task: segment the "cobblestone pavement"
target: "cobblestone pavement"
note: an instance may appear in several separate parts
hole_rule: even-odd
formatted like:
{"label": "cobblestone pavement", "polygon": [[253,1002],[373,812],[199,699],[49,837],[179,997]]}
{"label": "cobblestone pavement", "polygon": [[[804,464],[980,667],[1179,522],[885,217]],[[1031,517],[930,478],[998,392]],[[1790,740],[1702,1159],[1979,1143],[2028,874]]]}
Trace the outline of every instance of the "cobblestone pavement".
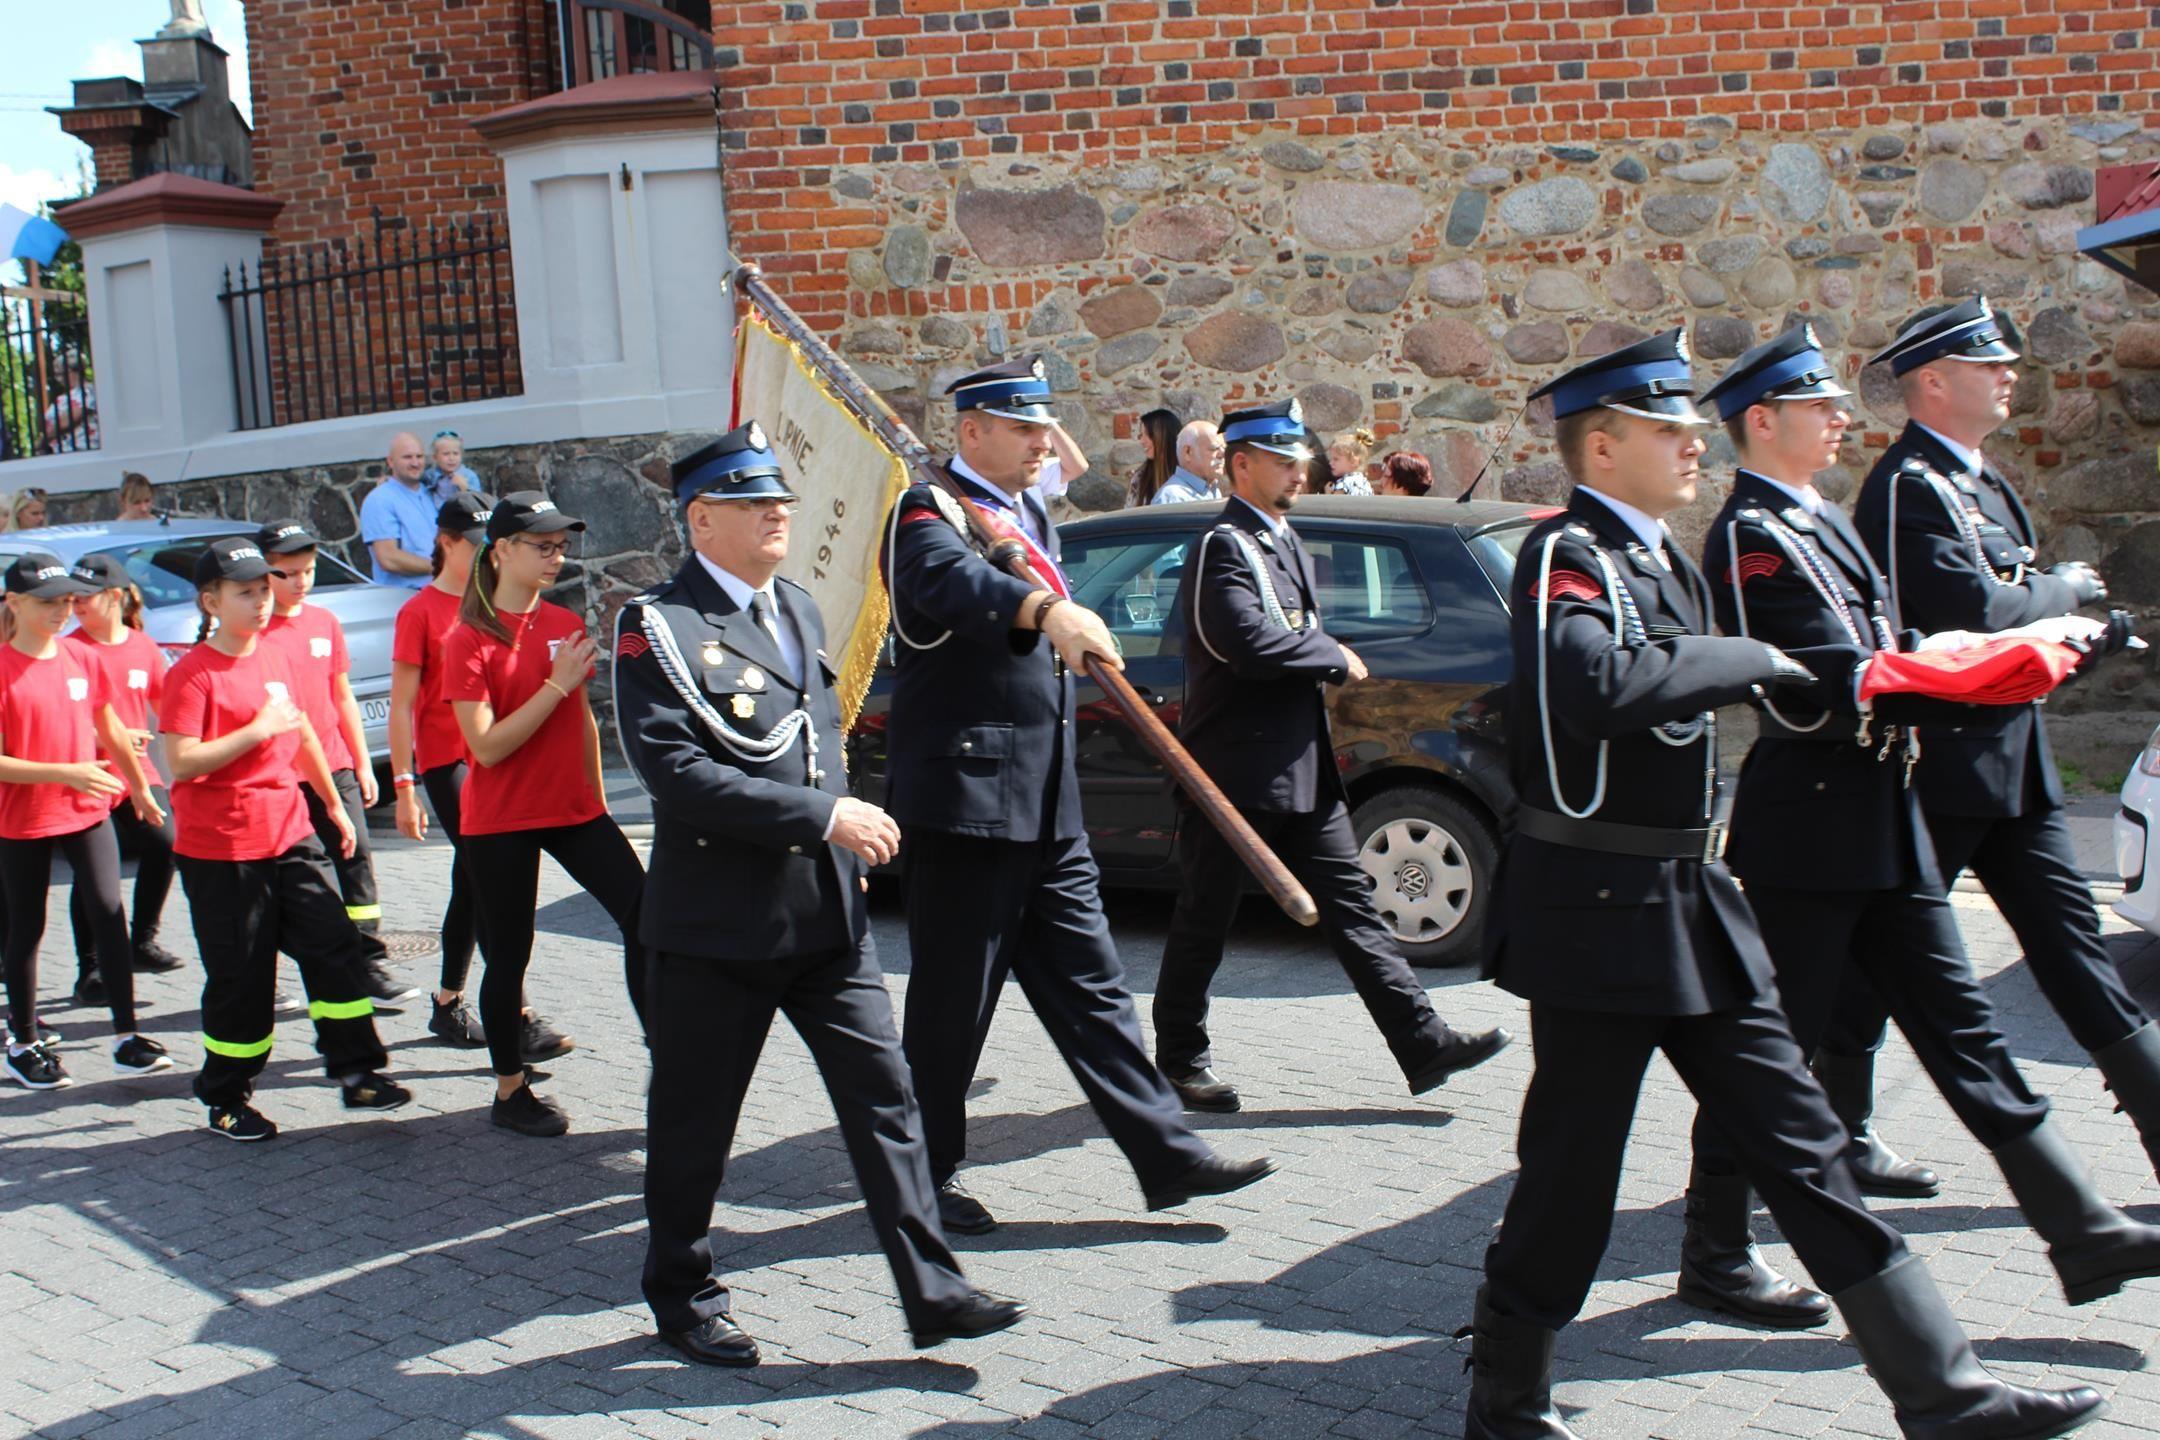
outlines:
{"label": "cobblestone pavement", "polygon": [[[347,1120],[315,1068],[304,1021],[285,1016],[260,1103],[285,1131],[273,1145],[239,1148],[205,1132],[186,1086],[197,1059],[194,972],[144,977],[150,1028],[186,1063],[147,1080],[112,1076],[92,1013],[50,1004],[77,1086],[51,1095],[0,1091],[0,1299],[12,1340],[0,1350],[0,1433],[109,1437],[613,1436],[1250,1436],[1460,1434],[1465,1323],[1484,1247],[1512,1182],[1514,1123],[1530,1062],[1523,1045],[1423,1101],[1410,1099],[1336,968],[1287,922],[1250,910],[1218,987],[1217,1053],[1251,1108],[1199,1121],[1228,1155],[1272,1152],[1283,1173],[1241,1195],[1153,1217],[1014,990],[990,1039],[974,1113],[972,1185],[1005,1224],[958,1247],[976,1280],[1034,1306],[1022,1326],[985,1342],[912,1352],[814,1069],[783,1026],[764,1055],[718,1214],[716,1246],[768,1361],[749,1373],[689,1368],[654,1343],[639,1299],[642,1061],[602,914],[550,867],[543,882],[533,999],[580,1040],[547,1085],[575,1117],[566,1140],[530,1141],[487,1126],[485,1056],[426,1042],[422,1008],[381,1021],[416,1104],[394,1116]],[[1609,1256],[1585,1314],[1561,1339],[1558,1400],[1585,1437],[1892,1436],[1892,1420],[1840,1328],[1771,1336],[1706,1320],[1671,1299],[1690,1104],[1661,1061],[1647,1083]],[[2072,1311],[1992,1167],[1893,1039],[1878,1118],[1886,1135],[1945,1174],[1941,1198],[1881,1206],[1927,1261],[1994,1368],[2019,1382],[2098,1384],[2115,1402],[2094,1437],[2160,1433],[2160,1383],[2143,1361],[2160,1332],[2160,1282]],[[2160,1191],[2133,1133],[2041,999],[1985,897],[1959,894],[1960,916],[2021,1058],[2111,1196],[2151,1217]],[[391,925],[430,929],[445,889],[447,850],[386,839],[379,860]],[[1164,897],[1120,896],[1112,913],[1144,1004],[1169,909]],[[1458,1024],[1523,1028],[1519,1002],[1455,972],[1433,972],[1437,1005]],[[2113,943],[2148,1004],[2160,1000],[2160,943],[2124,932]],[[906,988],[907,952],[896,907],[878,909],[878,937],[896,992]],[[192,958],[184,897],[175,891],[165,935]],[[64,955],[64,887],[55,887],[47,956]],[[62,996],[71,965],[49,964],[46,993]]]}

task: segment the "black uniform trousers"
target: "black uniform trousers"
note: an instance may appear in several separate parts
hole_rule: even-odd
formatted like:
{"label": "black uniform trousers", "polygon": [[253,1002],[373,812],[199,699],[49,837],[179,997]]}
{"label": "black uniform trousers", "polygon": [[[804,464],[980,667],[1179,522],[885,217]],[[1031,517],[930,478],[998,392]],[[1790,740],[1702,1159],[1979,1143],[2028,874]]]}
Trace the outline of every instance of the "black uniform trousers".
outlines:
{"label": "black uniform trousers", "polygon": [[[1313,896],[1323,934],[1403,1071],[1412,1073],[1438,1054],[1446,1035],[1428,997],[1372,903],[1370,878],[1359,865],[1347,806],[1333,800],[1314,812],[1240,812]],[[1210,982],[1222,962],[1226,938],[1240,906],[1246,868],[1213,824],[1189,806],[1182,806],[1177,846],[1183,883],[1164,948],[1153,1007],[1157,1060],[1171,1074],[1184,1074],[1213,1063],[1206,1025]]]}
{"label": "black uniform trousers", "polygon": [[[1947,899],[1922,887],[1856,892],[1783,889],[1751,883],[1746,891],[1774,964],[1781,1003],[1801,1052],[1811,1056],[1820,1043],[1849,975],[1857,971],[1887,1006],[1938,1090],[1970,1133],[1990,1152],[2033,1131],[2047,1114],[2047,1103],[2032,1094],[2015,1065],[1989,999],[1972,970]],[[1715,1174],[1743,1169],[1707,1107],[1699,1110],[1695,1130],[1696,1158]]]}
{"label": "black uniform trousers", "polygon": [[653,1071],[649,1092],[645,1201],[650,1233],[642,1289],[662,1331],[683,1331],[730,1310],[729,1290],[713,1271],[709,1225],[747,1089],[776,1011],[785,1014],[808,1048],[823,1078],[870,1217],[911,1325],[923,1328],[950,1303],[973,1293],[942,1235],[920,1119],[883,980],[867,938],[860,946],[801,956],[740,960],[656,953],[647,975]]}
{"label": "black uniform trousers", "polygon": [[[1927,821],[1946,885],[1968,867],[1983,885],[2016,936],[2033,978],[2078,1045],[2090,1054],[2120,1041],[2145,1025],[2149,1017],[2130,992],[2103,943],[2100,920],[2059,807],[2042,806],[2021,817],[1974,817],[1929,815]],[[1881,1045],[1887,1011],[1882,998],[1865,985],[1853,985],[1842,993],[1823,1047],[1839,1054],[1863,1054]]]}
{"label": "black uniform trousers", "polygon": [[[146,824],[124,798],[110,816],[119,844],[133,850],[137,868],[132,900],[130,939],[136,948],[155,940],[175,873],[173,847],[176,832],[170,795],[164,786],[152,784],[151,793],[166,817],[157,827]],[[71,891],[70,916],[80,975],[90,975],[97,957],[87,892],[79,884]]]}
{"label": "black uniform trousers", "polygon": [[1557,1331],[1580,1311],[1609,1239],[1626,1144],[1649,1057],[1661,1049],[1708,1117],[1733,1139],[1738,1159],[1818,1287],[1834,1295],[1884,1270],[1905,1251],[1899,1235],[1865,1209],[1843,1157],[1848,1137],[1812,1078],[1772,993],[1708,1015],[1675,1017],[1583,1011],[1532,1003],[1531,1023],[1535,1068],[1521,1115],[1518,1143],[1519,1170],[1500,1230],[1485,1259],[1491,1299],[1501,1312]]}
{"label": "black uniform trousers", "polygon": [[373,869],[366,814],[356,771],[342,768],[332,775],[342,806],[355,834],[354,853],[349,857],[342,855],[340,838],[331,822],[326,805],[310,785],[300,786],[315,833],[322,843],[333,868],[348,919],[359,929],[361,952],[366,960],[377,963],[387,960],[388,948],[380,938],[382,908]]}
{"label": "black uniform trousers", "polygon": [[1099,901],[1099,871],[1085,838],[1016,842],[910,827],[903,831],[911,960],[902,1041],[921,1105],[933,1179],[940,1185],[954,1174],[966,1155],[966,1097],[1008,973],[1019,982],[1025,997],[1145,1190],[1162,1188],[1213,1154],[1183,1120],[1181,1102],[1145,1051],[1134,1003]]}
{"label": "black uniform trousers", "polygon": [[239,861],[178,857],[179,868],[206,977],[201,1007],[205,1061],[193,1084],[196,1096],[210,1106],[229,1106],[247,1100],[272,1046],[277,955],[282,951],[297,960],[326,1073],[333,1078],[381,1069],[388,1061],[373,1024],[373,1004],[364,991],[358,933],[343,912],[330,860],[312,836],[273,858]]}

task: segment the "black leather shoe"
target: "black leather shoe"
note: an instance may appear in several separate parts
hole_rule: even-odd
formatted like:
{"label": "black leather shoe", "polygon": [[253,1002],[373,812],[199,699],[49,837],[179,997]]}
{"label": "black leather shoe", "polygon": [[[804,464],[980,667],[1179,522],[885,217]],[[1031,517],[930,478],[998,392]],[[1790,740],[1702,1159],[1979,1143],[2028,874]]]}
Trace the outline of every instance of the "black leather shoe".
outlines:
{"label": "black leather shoe", "polygon": [[1241,1107],[1241,1097],[1234,1086],[1222,1080],[1207,1066],[1180,1073],[1165,1070],[1165,1075],[1178,1095],[1185,1109],[1198,1112],[1223,1113],[1238,1112]]}
{"label": "black leather shoe", "polygon": [[955,1177],[938,1186],[937,1201],[941,1226],[948,1234],[979,1235],[993,1232],[997,1227],[996,1220],[983,1204],[969,1193]]}
{"label": "black leather shoe", "polygon": [[1197,1198],[1225,1194],[1244,1188],[1275,1172],[1276,1166],[1272,1159],[1263,1156],[1251,1160],[1232,1162],[1216,1157],[1200,1162],[1168,1186],[1146,1193],[1146,1208],[1152,1212],[1175,1207]]}
{"label": "black leather shoe", "polygon": [[761,1358],[757,1343],[726,1315],[716,1315],[687,1331],[660,1331],[660,1338],[693,1362],[722,1367],[744,1368],[756,1366]]}
{"label": "black leather shoe", "polygon": [[1484,1063],[1511,1043],[1512,1035],[1497,1027],[1487,1031],[1467,1033],[1450,1030],[1438,1054],[1407,1076],[1411,1095],[1420,1095],[1438,1087],[1454,1074]]}
{"label": "black leather shoe", "polygon": [[1865,1195],[1902,1198],[1932,1198],[1940,1193],[1940,1177],[1926,1165],[1900,1157],[1870,1128],[1855,1134],[1849,1154],[1853,1164],[1857,1188]]}
{"label": "black leather shoe", "polygon": [[1027,1314],[1026,1307],[1017,1302],[979,1291],[942,1309],[932,1324],[912,1331],[913,1345],[918,1349],[932,1348],[948,1340],[977,1338],[1009,1328]]}

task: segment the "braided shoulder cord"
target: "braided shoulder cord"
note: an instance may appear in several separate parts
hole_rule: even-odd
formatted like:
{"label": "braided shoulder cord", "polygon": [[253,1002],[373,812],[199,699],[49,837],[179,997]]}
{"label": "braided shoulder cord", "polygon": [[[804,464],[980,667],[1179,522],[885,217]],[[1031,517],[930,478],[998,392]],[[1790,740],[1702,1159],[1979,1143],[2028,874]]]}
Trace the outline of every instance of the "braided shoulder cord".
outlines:
{"label": "braided shoulder cord", "polygon": [[671,686],[725,748],[739,758],[763,764],[783,754],[800,734],[804,741],[806,781],[815,784],[818,739],[814,722],[807,708],[795,708],[764,736],[751,737],[735,729],[707,700],[701,688],[690,680],[687,666],[672,631],[654,605],[641,606],[641,628],[652,645],[654,657]]}

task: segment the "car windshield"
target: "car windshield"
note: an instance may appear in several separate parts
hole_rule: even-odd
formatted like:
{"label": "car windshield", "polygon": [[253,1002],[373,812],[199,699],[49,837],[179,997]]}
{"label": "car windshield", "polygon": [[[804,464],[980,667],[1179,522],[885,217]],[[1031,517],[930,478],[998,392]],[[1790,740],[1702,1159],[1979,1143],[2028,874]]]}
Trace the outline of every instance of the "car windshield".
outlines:
{"label": "car windshield", "polygon": [[[101,553],[116,556],[142,593],[147,607],[195,604],[196,589],[192,576],[197,559],[214,535],[169,537],[120,537],[86,550],[84,554]],[[316,591],[368,583],[364,578],[327,551],[318,551]]]}

